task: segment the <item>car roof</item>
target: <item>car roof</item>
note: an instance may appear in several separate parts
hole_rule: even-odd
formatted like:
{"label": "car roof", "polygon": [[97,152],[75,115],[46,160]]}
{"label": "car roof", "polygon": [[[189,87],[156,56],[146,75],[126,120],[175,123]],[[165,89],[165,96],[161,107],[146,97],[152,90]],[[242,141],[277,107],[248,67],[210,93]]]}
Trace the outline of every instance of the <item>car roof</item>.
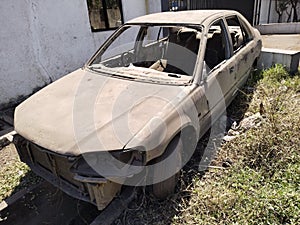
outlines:
{"label": "car roof", "polygon": [[157,24],[193,24],[198,25],[202,24],[208,19],[213,19],[217,17],[233,14],[239,14],[235,11],[231,10],[188,10],[190,11],[165,12],[150,14],[144,16],[138,17],[127,22],[126,24],[138,24],[142,23]]}

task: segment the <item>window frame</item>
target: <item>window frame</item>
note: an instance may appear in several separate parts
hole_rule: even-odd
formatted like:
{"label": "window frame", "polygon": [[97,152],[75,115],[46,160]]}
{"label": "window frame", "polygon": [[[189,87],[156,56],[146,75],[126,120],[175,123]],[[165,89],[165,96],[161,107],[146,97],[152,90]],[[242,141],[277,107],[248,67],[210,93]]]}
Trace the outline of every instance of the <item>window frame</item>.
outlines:
{"label": "window frame", "polygon": [[[88,0],[86,0],[87,7],[88,11],[88,15],[89,19],[91,32],[95,32],[108,31],[115,30],[119,28],[120,26],[115,27],[111,28],[109,26],[109,20],[107,10],[107,0],[98,0],[102,2],[102,5],[104,9],[104,13],[105,21],[104,19],[105,27],[106,28],[98,28],[96,29],[92,27],[91,19],[90,14]],[[124,23],[123,8],[122,4],[122,0],[117,0],[119,7],[121,18],[121,24],[119,25],[123,25]],[[100,13],[99,12],[99,17],[101,17]]]}
{"label": "window frame", "polygon": [[[207,76],[210,76],[211,73],[217,69],[221,67],[220,66],[228,61],[232,56],[232,49],[231,51],[232,45],[231,40],[228,31],[227,23],[223,17],[219,17],[210,23],[207,27],[207,32],[209,32],[209,30],[214,24],[219,23],[220,23],[221,32],[222,38],[222,42],[223,40],[225,45],[224,50],[224,59],[211,68],[210,67],[208,73],[207,71]],[[208,39],[206,39],[206,41],[204,51],[204,56],[203,60],[205,63],[205,58],[206,50],[208,46]]]}
{"label": "window frame", "polygon": [[[238,15],[229,15],[224,18],[224,22],[226,25],[227,31],[230,39],[230,43],[233,53],[233,55],[240,51],[242,49],[250,42],[253,40],[253,35],[251,31],[250,31],[248,27]],[[240,27],[242,36],[243,42],[237,49],[234,49],[232,38],[230,32],[229,26],[228,24],[228,20],[229,20],[232,19],[236,20],[237,23],[238,21],[239,27]]]}

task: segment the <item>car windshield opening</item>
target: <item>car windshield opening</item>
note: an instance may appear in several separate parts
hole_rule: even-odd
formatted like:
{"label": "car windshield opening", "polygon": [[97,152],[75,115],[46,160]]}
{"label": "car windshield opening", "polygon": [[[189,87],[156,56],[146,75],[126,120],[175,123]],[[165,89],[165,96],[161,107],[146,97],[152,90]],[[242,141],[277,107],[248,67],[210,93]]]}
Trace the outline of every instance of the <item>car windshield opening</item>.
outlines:
{"label": "car windshield opening", "polygon": [[126,25],[113,35],[102,47],[89,65],[89,69],[99,70],[104,69],[109,71],[113,71],[125,74],[148,77],[152,78],[157,76],[161,79],[177,79],[183,77],[192,78],[196,63],[199,47],[201,35],[201,27],[192,27],[181,25]]}

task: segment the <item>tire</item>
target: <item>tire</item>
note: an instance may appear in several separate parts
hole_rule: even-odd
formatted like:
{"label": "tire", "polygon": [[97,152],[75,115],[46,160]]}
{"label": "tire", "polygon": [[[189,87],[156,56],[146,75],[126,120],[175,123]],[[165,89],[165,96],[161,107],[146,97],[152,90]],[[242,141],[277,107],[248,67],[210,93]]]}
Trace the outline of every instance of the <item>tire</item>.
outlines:
{"label": "tire", "polygon": [[[156,184],[155,182],[152,186],[153,195],[159,199],[165,199],[170,195],[174,193],[177,182],[179,177],[182,161],[181,155],[183,147],[182,142],[179,135],[171,141],[163,155],[157,158],[154,162],[156,166],[154,167],[153,176],[154,178],[159,176],[164,177],[170,177]],[[170,174],[174,174],[170,176]],[[156,164],[159,163],[159,165]]]}
{"label": "tire", "polygon": [[253,63],[249,73],[249,75],[248,79],[249,79],[253,80],[255,75],[256,75],[257,67],[257,59],[255,59],[254,63]]}

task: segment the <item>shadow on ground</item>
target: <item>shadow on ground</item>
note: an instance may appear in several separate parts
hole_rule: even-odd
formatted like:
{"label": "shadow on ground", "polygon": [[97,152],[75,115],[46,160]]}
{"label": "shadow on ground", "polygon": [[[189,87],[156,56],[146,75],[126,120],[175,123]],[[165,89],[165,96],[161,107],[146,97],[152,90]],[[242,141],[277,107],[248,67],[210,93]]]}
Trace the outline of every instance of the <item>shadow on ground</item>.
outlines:
{"label": "shadow on ground", "polygon": [[41,185],[40,185],[25,195],[15,203],[0,212],[1,224],[8,225],[44,224],[51,225],[77,225],[90,224],[98,214],[96,207],[85,202],[77,200],[65,194],[61,191],[45,181],[42,181]]}

